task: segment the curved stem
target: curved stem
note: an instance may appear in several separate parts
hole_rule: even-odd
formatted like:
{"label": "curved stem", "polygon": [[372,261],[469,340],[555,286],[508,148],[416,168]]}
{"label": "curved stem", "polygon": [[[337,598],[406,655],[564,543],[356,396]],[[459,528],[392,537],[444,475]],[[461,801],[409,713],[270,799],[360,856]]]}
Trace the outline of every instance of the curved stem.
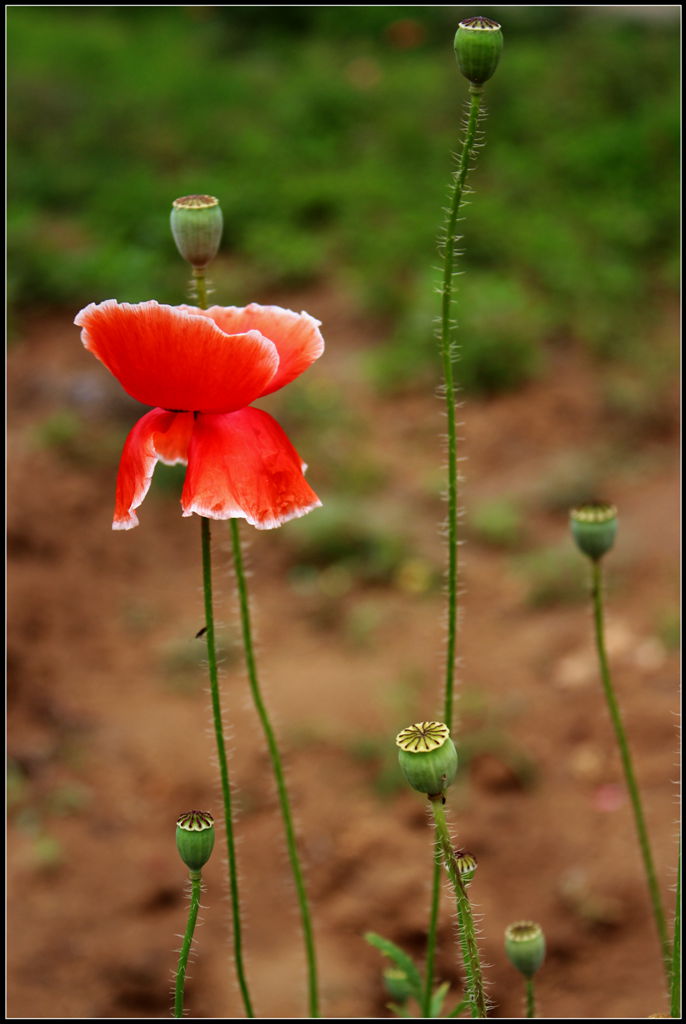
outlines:
{"label": "curved stem", "polygon": [[447,824],[441,796],[429,798],[436,827],[436,841],[455,894],[461,945],[467,982],[467,990],[472,1010],[472,1017],[487,1018],[487,1005],[475,927],[469,899],[459,870],[455,862],[455,857]]}
{"label": "curved stem", "polygon": [[[482,87],[471,85],[468,123],[458,166],[450,185],[449,214],[445,232],[441,310],[440,351],[442,356],[448,435],[448,557],[447,588],[448,600],[443,722],[452,730],[457,637],[458,585],[458,456],[455,385],[453,367],[455,353],[452,341],[452,317],[454,265],[457,245],[456,228],[467,176],[472,160],[482,96]],[[434,961],[440,901],[440,864],[434,864],[432,894],[427,943],[426,981],[423,1016],[429,1016],[434,972]]]}
{"label": "curved stem", "polygon": [[535,1018],[536,1014],[534,979],[528,977],[525,981],[526,1007],[526,1018]]}
{"label": "curved stem", "polygon": [[211,542],[210,523],[207,518],[201,516],[203,580],[207,648],[213,721],[220,772],[228,855],[230,892],[232,912],[234,957],[239,985],[247,1017],[252,1018],[254,1014],[246,980],[243,960],[237,864],[233,831],[232,802],[218,682],[218,676],[212,595]]}
{"label": "curved stem", "polygon": [[602,684],[615,733],[634,815],[635,824],[654,916],[659,938],[668,987],[670,986],[672,953],[649,840],[643,809],[627,738],[611,678],[605,645],[602,591],[602,570],[600,560],[594,560],[592,564],[592,594],[596,644]]}
{"label": "curved stem", "polygon": [[191,887],[190,902],[187,923],[179,958],[176,977],[175,990],[174,1017],[179,1018],[183,1017],[184,1001],[184,990],[187,965],[200,905],[200,900],[202,880],[200,871],[190,871]]}
{"label": "curved stem", "polygon": [[319,1018],[317,970],[313,932],[308,902],[297,847],[292,817],[281,758],[274,733],[259,686],[251,624],[246,577],[244,569],[238,522],[235,518],[230,520],[233,557],[237,584],[246,667],[252,697],[265,735],[276,783],[285,832],[287,846],[302,922],[308,971],[309,1014],[311,1018]]}

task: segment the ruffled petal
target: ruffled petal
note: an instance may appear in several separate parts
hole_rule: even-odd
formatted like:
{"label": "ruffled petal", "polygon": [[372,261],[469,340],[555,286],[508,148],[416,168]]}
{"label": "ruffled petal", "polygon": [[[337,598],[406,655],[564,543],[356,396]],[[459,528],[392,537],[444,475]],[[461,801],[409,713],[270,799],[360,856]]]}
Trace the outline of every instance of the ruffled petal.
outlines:
{"label": "ruffled petal", "polygon": [[302,515],[321,504],[317,496],[307,483],[303,475],[304,465],[282,429],[273,417],[260,410],[249,408],[234,413],[223,415],[200,415],[196,417],[188,455],[188,467],[182,497],[183,515],[188,516],[193,513],[214,519],[243,518],[259,529],[271,529]]}
{"label": "ruffled petal", "polygon": [[179,307],[195,314],[199,313],[208,317],[223,331],[229,333],[256,330],[274,343],[279,355],[279,366],[275,375],[260,394],[267,395],[281,388],[305,371],[324,352],[324,341],[319,330],[320,322],[305,312],[298,313],[275,306],[263,306],[253,303],[244,308],[214,306],[205,311],[188,306]]}
{"label": "ruffled petal", "polygon": [[279,357],[275,345],[257,330],[249,328],[243,333],[226,334],[212,319],[200,315],[200,310],[162,305],[153,300],[135,305],[108,300],[99,304],[92,303],[78,313],[74,323],[82,328],[81,336],[84,346],[103,362],[130,395],[144,404],[181,411],[230,412],[247,406],[268,389],[278,369]]}
{"label": "ruffled petal", "polygon": [[153,409],[139,420],[130,431],[124,446],[118,472],[113,529],[120,530],[130,529],[138,525],[138,518],[134,511],[143,501],[148,491],[156,463],[160,461],[171,464],[187,461],[189,444],[194,424],[193,413],[175,413],[160,409]]}

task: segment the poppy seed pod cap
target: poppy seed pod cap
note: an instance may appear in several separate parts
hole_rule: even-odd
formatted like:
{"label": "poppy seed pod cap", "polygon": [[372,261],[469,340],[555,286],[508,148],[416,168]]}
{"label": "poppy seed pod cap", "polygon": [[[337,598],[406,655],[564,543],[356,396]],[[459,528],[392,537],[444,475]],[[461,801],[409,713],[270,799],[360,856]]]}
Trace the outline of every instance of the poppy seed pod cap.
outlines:
{"label": "poppy seed pod cap", "polygon": [[200,871],[211,855],[215,839],[215,833],[214,820],[211,814],[201,811],[191,811],[183,814],[177,819],[176,840],[177,848],[182,859],[188,868],[192,871]]}
{"label": "poppy seed pod cap", "polygon": [[173,203],[170,220],[172,234],[178,250],[182,257],[197,270],[204,269],[216,256],[222,236],[223,218],[218,198],[207,195],[190,195],[176,199]]}
{"label": "poppy seed pod cap", "polygon": [[505,951],[512,965],[526,977],[531,978],[538,970],[544,961],[546,946],[543,931],[538,924],[528,921],[512,923],[505,929]]}
{"label": "poppy seed pod cap", "polygon": [[455,53],[460,71],[473,85],[481,85],[491,78],[497,67],[503,47],[503,37],[500,25],[491,19],[481,16],[467,18],[459,23],[454,42]]}
{"label": "poppy seed pod cap", "polygon": [[593,502],[572,509],[570,513],[570,525],[573,537],[580,550],[594,561],[599,559],[611,549],[614,543],[617,530],[617,511],[614,505],[604,502]]}
{"label": "poppy seed pod cap", "polygon": [[399,749],[399,764],[408,783],[419,792],[432,796],[441,795],[454,780],[458,765],[458,756],[447,726],[439,722],[420,722],[401,731],[396,738],[396,744]]}

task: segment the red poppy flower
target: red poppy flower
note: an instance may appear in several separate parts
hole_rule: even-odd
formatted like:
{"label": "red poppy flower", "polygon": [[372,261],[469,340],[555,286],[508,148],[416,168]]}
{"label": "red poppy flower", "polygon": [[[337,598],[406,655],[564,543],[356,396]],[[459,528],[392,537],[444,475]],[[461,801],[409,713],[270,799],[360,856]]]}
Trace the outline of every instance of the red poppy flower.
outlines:
{"label": "red poppy flower", "polygon": [[154,407],[135,424],[126,441],[119,466],[113,529],[129,529],[139,524],[135,510],[145,499],[157,461],[188,464],[181,502],[184,517],[194,513],[216,519],[242,517],[257,528],[269,530],[322,504],[304,479],[304,465],[279,424],[269,414],[249,406],[256,399],[277,390],[298,376],[320,356],[324,347],[318,321],[305,312],[298,314],[275,306],[213,307],[205,311],[191,306],[170,307],[151,301],[133,305],[110,300],[85,307],[75,318],[84,346],[103,362],[132,397]]}

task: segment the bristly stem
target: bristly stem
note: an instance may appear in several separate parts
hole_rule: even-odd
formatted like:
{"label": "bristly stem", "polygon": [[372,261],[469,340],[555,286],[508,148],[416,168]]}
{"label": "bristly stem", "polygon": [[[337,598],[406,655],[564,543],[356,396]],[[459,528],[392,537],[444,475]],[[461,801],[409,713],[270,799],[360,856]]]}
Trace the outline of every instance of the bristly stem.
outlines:
{"label": "bristly stem", "polygon": [[618,702],[612,683],[605,645],[602,588],[602,575],[601,560],[592,560],[592,595],[596,645],[603,688],[614,729],[633,810],[636,830],[643,861],[650,898],[661,947],[663,964],[669,989],[671,981],[672,952],[651,850],[648,832],[627,738],[622,720]]}
{"label": "bristly stem", "polygon": [[[458,620],[458,455],[456,409],[456,394],[453,367],[455,355],[452,334],[452,316],[454,265],[458,240],[457,224],[468,172],[472,163],[483,88],[472,84],[470,88],[470,103],[467,127],[457,169],[450,183],[449,214],[445,230],[441,300],[440,350],[442,358],[447,421],[448,451],[448,514],[447,518],[448,550],[447,589],[448,600],[443,722],[452,730]],[[440,900],[440,864],[434,864],[431,904],[427,943],[423,1016],[429,1016],[434,977],[434,962]]]}
{"label": "bristly stem", "polygon": [[448,428],[448,540],[449,554],[448,577],[448,638],[447,642],[443,722],[452,730],[457,631],[458,579],[458,473],[456,417],[456,399],[453,366],[455,355],[452,334],[452,313],[454,264],[458,239],[456,234],[457,222],[467,176],[471,164],[481,103],[482,90],[480,86],[470,85],[470,106],[467,128],[458,168],[451,185],[452,193],[444,247],[444,261],[442,291],[440,348],[443,361],[444,382]]}
{"label": "bristly stem", "polygon": [[680,922],[681,914],[681,845],[680,843],[677,867],[676,898],[675,904],[674,931],[672,946],[670,1002],[670,1010],[672,1018],[679,1018],[681,1011],[681,965],[680,956],[681,934],[681,926]]}
{"label": "bristly stem", "polygon": [[525,1018],[535,1018],[536,1014],[535,999],[534,977],[525,979],[526,1011]]}
{"label": "bristly stem", "polygon": [[468,894],[457,865],[443,806],[443,796],[429,797],[436,827],[436,842],[454,891],[460,932],[460,940],[467,979],[467,994],[470,1000],[472,1017],[479,1018],[487,1018],[487,1005],[475,927]]}
{"label": "bristly stem", "polygon": [[308,970],[309,1017],[319,1018],[317,969],[313,931],[307,896],[298,853],[290,805],[281,758],[274,733],[259,686],[251,624],[246,576],[244,570],[238,520],[230,519],[233,556],[239,602],[245,660],[251,694],[265,735],[276,783],[288,851],[301,916]]}
{"label": "bristly stem", "polygon": [[228,855],[230,894],[232,910],[234,957],[239,985],[247,1017],[252,1018],[254,1014],[246,980],[243,959],[237,864],[233,828],[232,802],[219,690],[212,593],[211,543],[210,520],[201,516],[203,577],[207,649],[212,709],[223,800]]}
{"label": "bristly stem", "polygon": [[174,1018],[183,1018],[185,980],[188,960],[199,910],[202,882],[201,871],[190,871],[191,886],[190,903],[187,924],[179,957],[175,986]]}
{"label": "bristly stem", "polygon": [[208,300],[207,282],[204,269],[193,268],[192,277],[192,282],[191,287],[198,306],[202,309],[206,309]]}
{"label": "bristly stem", "polygon": [[[234,956],[238,982],[247,1018],[255,1017],[248,988],[243,958],[237,861],[233,828],[232,800],[224,734],[219,690],[213,606],[210,520],[201,516],[202,565],[208,663],[213,720],[222,791],[228,858]],[[204,269],[193,268],[191,287],[200,308],[207,308],[207,289]]]}

